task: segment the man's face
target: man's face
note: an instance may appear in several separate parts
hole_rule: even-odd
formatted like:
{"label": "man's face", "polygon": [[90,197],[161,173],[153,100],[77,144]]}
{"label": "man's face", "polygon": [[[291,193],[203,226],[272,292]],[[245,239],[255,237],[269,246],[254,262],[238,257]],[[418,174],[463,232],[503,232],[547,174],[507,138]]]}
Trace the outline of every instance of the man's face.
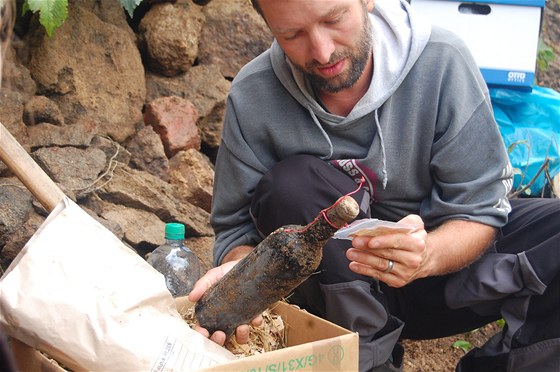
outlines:
{"label": "man's face", "polygon": [[371,54],[372,47],[371,28],[364,0],[258,0],[266,20],[272,32],[289,59],[297,68],[303,72],[315,89],[335,93],[353,86],[362,74]]}

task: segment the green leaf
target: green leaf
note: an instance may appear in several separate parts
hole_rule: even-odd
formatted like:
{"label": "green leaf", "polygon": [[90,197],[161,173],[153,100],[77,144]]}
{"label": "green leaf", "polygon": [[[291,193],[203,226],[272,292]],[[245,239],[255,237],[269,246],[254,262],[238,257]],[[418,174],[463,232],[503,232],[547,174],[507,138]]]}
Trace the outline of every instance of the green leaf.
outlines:
{"label": "green leaf", "polygon": [[537,62],[538,66],[541,71],[547,71],[551,62],[552,62],[557,58],[552,48],[546,44],[542,38],[539,38],[538,43],[538,47]]}
{"label": "green leaf", "polygon": [[459,340],[455,342],[454,341],[453,346],[454,348],[458,348],[462,350],[466,353],[471,349],[472,349],[472,346],[470,342],[463,340]]}
{"label": "green leaf", "polygon": [[502,317],[500,320],[499,318],[496,322],[497,325],[501,328],[503,328],[504,327],[506,323],[504,319]]}
{"label": "green leaf", "polygon": [[121,5],[123,6],[131,18],[133,18],[133,15],[134,11],[136,8],[143,0],[119,0]]}
{"label": "green leaf", "polygon": [[27,8],[33,12],[39,12],[39,22],[45,29],[49,37],[53,35],[54,30],[61,26],[68,16],[68,0],[26,0]]}
{"label": "green leaf", "polygon": [[27,2],[28,1],[25,1],[22,6],[21,14],[24,15],[29,11],[30,11],[29,6]]}

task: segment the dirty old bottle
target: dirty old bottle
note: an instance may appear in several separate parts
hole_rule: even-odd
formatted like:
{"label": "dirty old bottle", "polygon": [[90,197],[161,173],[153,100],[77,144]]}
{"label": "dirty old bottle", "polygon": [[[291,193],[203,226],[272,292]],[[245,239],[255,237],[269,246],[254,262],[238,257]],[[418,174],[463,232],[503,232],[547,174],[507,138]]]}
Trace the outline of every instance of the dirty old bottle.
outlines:
{"label": "dirty old bottle", "polygon": [[184,296],[188,294],[200,276],[200,261],[193,251],[184,245],[185,229],[184,225],[180,223],[167,223],[165,227],[165,243],[154,250],[147,260],[154,268],[164,275],[167,287],[171,293],[173,297]]}
{"label": "dirty old bottle", "polygon": [[281,227],[270,234],[205,293],[195,306],[195,316],[199,325],[205,328],[211,333],[220,330],[229,335],[233,334],[238,325],[246,324],[277,301],[287,296],[300,284],[316,271],[322,258],[322,248],[338,229],[355,218],[359,212],[359,206],[351,196],[344,196],[330,207],[320,213],[312,222],[305,226],[295,225],[288,225]]}

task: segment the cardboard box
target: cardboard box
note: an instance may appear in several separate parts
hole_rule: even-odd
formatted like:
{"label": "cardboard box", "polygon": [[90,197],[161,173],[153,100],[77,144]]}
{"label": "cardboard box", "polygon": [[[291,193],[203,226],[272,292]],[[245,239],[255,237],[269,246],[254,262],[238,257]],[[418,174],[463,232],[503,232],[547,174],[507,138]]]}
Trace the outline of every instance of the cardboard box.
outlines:
{"label": "cardboard box", "polygon": [[214,367],[205,371],[269,372],[290,371],[358,371],[358,334],[352,332],[283,302],[279,302],[273,307],[273,311],[281,316],[284,322],[287,339],[287,347],[282,349],[241,359]]}
{"label": "cardboard box", "polygon": [[[208,369],[203,371],[216,371],[223,372],[228,371],[251,372],[274,372],[294,370],[303,371],[358,371],[358,334],[345,329],[325,320],[308,313],[284,302],[279,302],[273,306],[273,312],[280,315],[284,322],[287,341],[287,347],[282,349],[248,357],[243,358]],[[65,370],[36,350],[16,340],[11,340],[12,346],[18,365],[18,369],[23,371],[40,370],[44,372],[64,372]]]}
{"label": "cardboard box", "polygon": [[435,25],[451,30],[465,41],[472,53],[488,85],[493,86],[515,87],[529,89],[534,84],[538,42],[542,9],[545,4],[545,0],[490,0],[485,2],[477,1],[462,2],[457,0],[410,0],[411,6]]}

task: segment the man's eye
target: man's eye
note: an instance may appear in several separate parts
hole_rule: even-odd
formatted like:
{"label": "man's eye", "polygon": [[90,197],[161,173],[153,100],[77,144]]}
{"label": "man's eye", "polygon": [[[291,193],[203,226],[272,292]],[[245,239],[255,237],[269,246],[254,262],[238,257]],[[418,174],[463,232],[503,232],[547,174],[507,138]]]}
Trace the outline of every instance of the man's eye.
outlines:
{"label": "man's eye", "polygon": [[341,19],[341,17],[337,17],[335,18],[329,19],[324,21],[325,24],[329,25],[333,25],[339,23]]}
{"label": "man's eye", "polygon": [[299,34],[300,33],[295,33],[293,34],[285,35],[283,38],[288,41],[296,39]]}

